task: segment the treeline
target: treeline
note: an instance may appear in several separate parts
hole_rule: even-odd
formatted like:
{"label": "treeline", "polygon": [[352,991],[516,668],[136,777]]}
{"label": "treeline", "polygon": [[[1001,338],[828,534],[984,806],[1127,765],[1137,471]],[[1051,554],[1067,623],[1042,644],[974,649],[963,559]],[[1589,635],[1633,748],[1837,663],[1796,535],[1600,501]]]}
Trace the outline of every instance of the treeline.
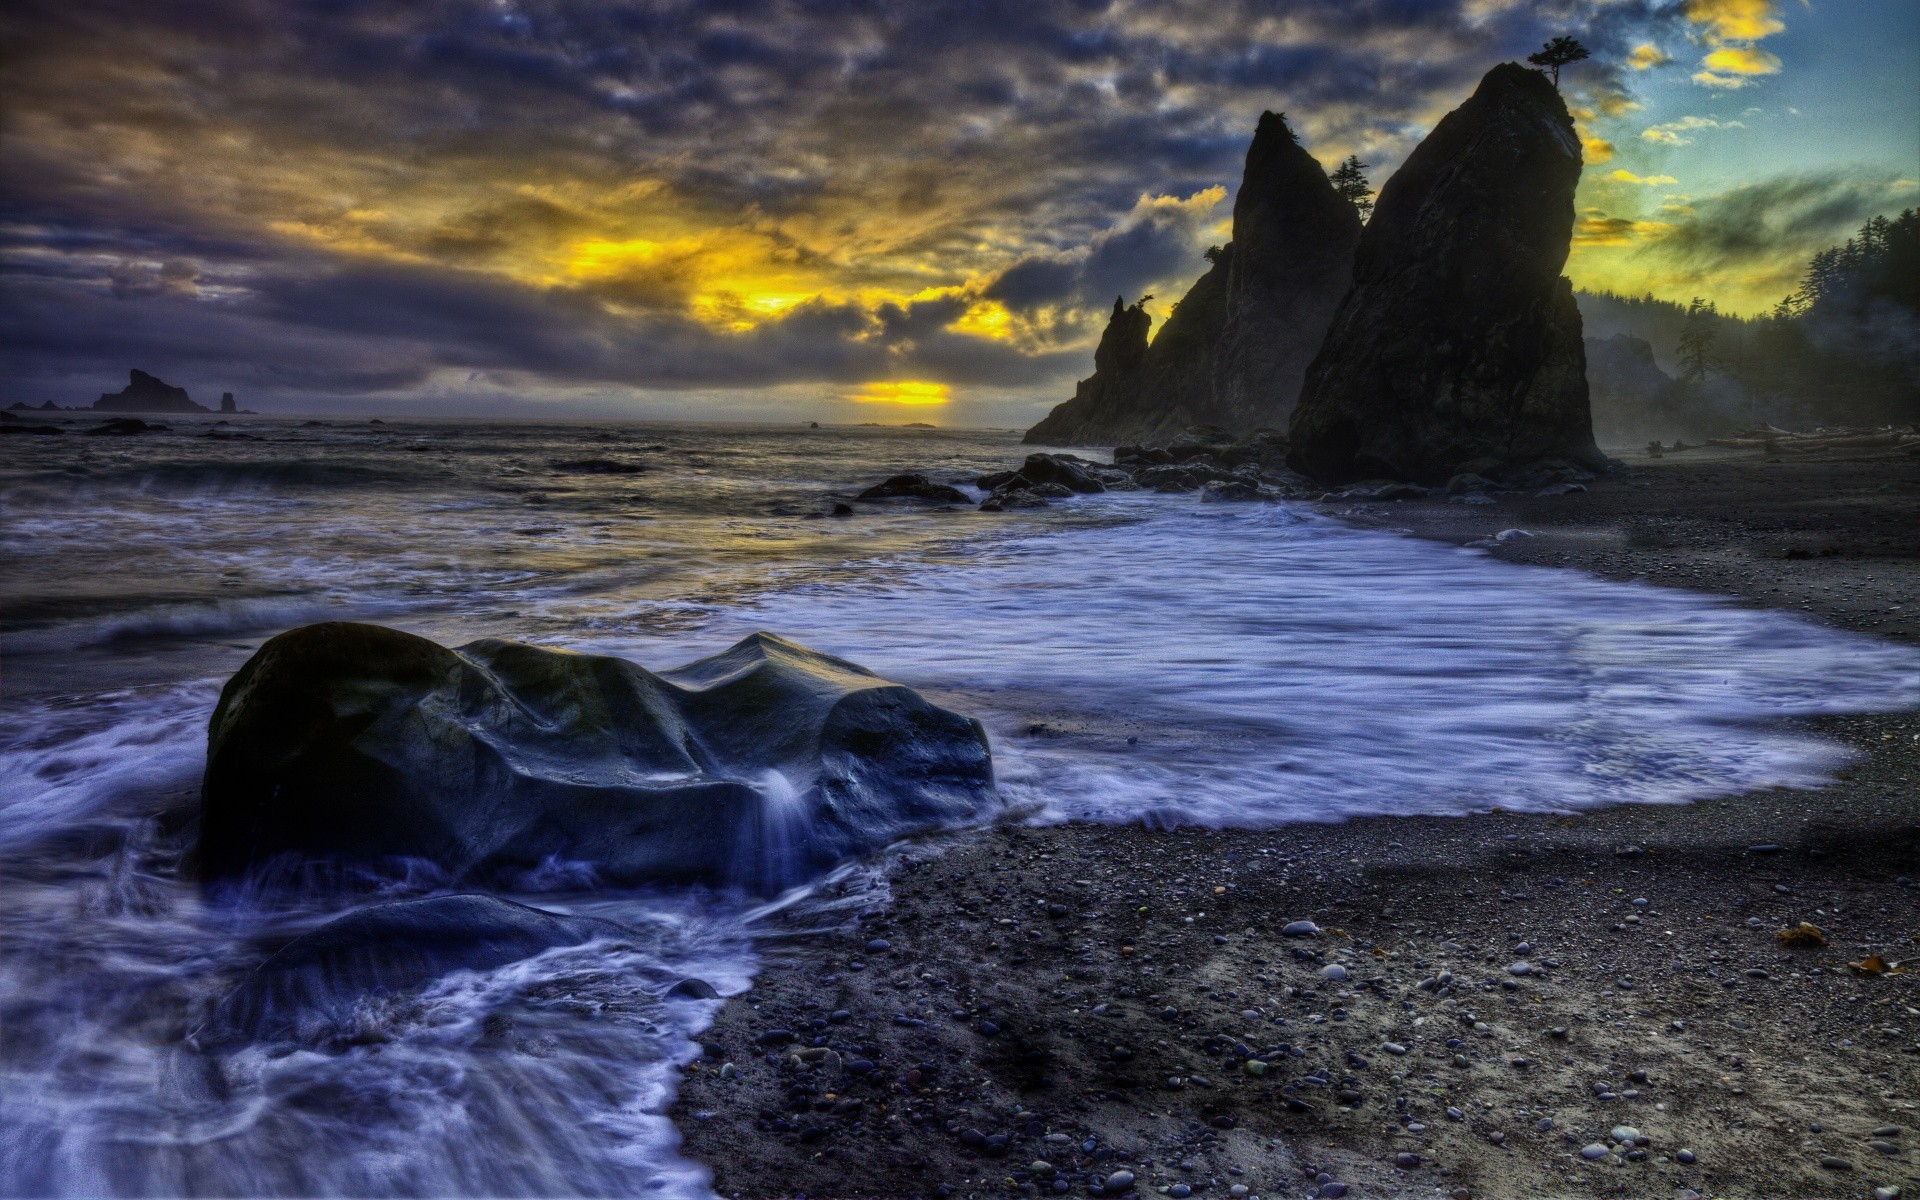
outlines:
{"label": "treeline", "polygon": [[[1858,426],[1920,423],[1920,212],[1908,210],[1893,218],[1878,216],[1866,222],[1852,240],[1814,255],[1798,289],[1765,316],[1741,317],[1720,313],[1702,298],[1685,305],[1654,298],[1583,292],[1579,297],[1588,337],[1603,340],[1622,333],[1647,341],[1661,367],[1676,379],[1664,402],[1679,426],[1695,429],[1766,422],[1788,428],[1828,424]],[[1596,411],[1609,402],[1604,386],[1596,386]]]}

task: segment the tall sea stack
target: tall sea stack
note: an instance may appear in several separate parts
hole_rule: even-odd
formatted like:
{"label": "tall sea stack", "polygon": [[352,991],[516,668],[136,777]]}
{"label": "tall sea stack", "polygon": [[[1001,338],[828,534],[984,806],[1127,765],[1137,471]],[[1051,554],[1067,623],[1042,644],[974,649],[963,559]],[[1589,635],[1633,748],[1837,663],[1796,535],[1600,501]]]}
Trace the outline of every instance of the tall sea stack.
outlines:
{"label": "tall sea stack", "polygon": [[1215,364],[1215,416],[1209,421],[1238,433],[1262,425],[1284,429],[1299,396],[1307,370],[1351,282],[1353,261],[1363,227],[1354,205],[1336,192],[1320,164],[1302,148],[1280,114],[1263,113],[1247,156],[1242,184],[1235,201],[1233,250],[1227,284],[1226,322]]}
{"label": "tall sea stack", "polygon": [[[1283,427],[1298,394],[1302,377],[1348,284],[1361,225],[1352,205],[1338,196],[1318,162],[1301,147],[1281,115],[1266,112],[1259,122],[1235,201],[1233,239],[1178,304],[1151,345],[1146,344],[1147,315],[1118,303],[1096,357],[1096,374],[1079,384],[1074,398],[1060,405],[1024,436],[1027,443],[1060,445],[1168,442],[1193,425],[1217,425],[1239,434],[1261,426]],[[1137,335],[1142,356],[1137,360],[1114,357],[1108,350],[1117,337],[1130,346]]]}
{"label": "tall sea stack", "polygon": [[1467,102],[1445,117],[1386,184],[1359,245],[1352,284],[1310,369],[1291,423],[1290,466],[1327,483],[1382,476],[1439,484],[1470,461],[1492,459],[1509,465],[1560,457],[1597,469],[1605,466],[1592,435],[1581,326],[1570,283],[1561,275],[1569,250],[1582,153],[1570,115],[1545,75],[1509,62],[1493,68]]}

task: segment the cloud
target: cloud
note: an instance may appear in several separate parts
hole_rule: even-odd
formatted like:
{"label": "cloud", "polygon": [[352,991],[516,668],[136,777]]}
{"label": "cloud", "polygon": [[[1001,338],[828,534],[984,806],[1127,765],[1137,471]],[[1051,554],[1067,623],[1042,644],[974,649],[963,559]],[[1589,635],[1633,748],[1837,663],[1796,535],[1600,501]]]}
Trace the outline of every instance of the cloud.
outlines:
{"label": "cloud", "polygon": [[1671,61],[1671,57],[1651,43],[1642,43],[1633,47],[1626,60],[1630,68],[1637,71],[1643,71],[1664,65]]}
{"label": "cloud", "polygon": [[1770,7],[1641,0],[1232,0],[1144,5],[1062,0],[930,0],[916,4],[792,3],[788,0],[19,0],[9,7],[0,239],[5,365],[17,398],[73,400],[134,363],[280,396],[395,395],[478,377],[523,389],[847,388],[887,380],[982,388],[1057,394],[1085,366],[1113,295],[1152,292],[1169,305],[1204,268],[1260,111],[1280,108],[1323,160],[1360,152],[1381,180],[1497,60],[1522,57],[1551,34],[1576,32],[1595,54],[1566,73],[1591,163],[1614,155],[1602,123],[1634,107],[1628,81],[1679,22],[1728,48],[1760,38]]}
{"label": "cloud", "polygon": [[1754,42],[1786,29],[1773,0],[1688,0],[1684,11],[1688,20],[1699,29],[1710,49],[1701,61],[1701,69],[1691,76],[1694,83],[1716,90],[1734,90],[1751,85],[1759,77],[1778,73],[1782,65],[1778,57],[1756,46]]}
{"label": "cloud", "polygon": [[1611,216],[1594,207],[1583,212],[1576,221],[1573,234],[1573,244],[1575,248],[1602,246],[1624,246],[1647,241],[1656,241],[1667,236],[1672,227],[1666,223]]}
{"label": "cloud", "polygon": [[1676,223],[1660,249],[1665,258],[1699,272],[1745,267],[1787,259],[1801,264],[1814,251],[1844,240],[1867,218],[1911,202],[1918,188],[1908,181],[1891,178],[1863,179],[1825,173],[1806,175],[1786,175],[1738,187],[1717,195],[1693,200],[1689,218]]}
{"label": "cloud", "polygon": [[1645,141],[1672,147],[1691,145],[1693,139],[1685,135],[1698,131],[1709,129],[1745,128],[1740,121],[1724,121],[1690,114],[1675,121],[1649,127],[1641,132],[1640,137]]}
{"label": "cloud", "polygon": [[1719,41],[1760,39],[1783,30],[1786,24],[1777,16],[1777,4],[1772,0],[1686,0],[1685,13],[1688,20],[1704,29],[1708,37]]}
{"label": "cloud", "polygon": [[1616,169],[1607,177],[1615,181],[1629,184],[1653,186],[1667,186],[1679,182],[1675,177],[1666,175],[1657,175],[1639,176],[1626,169]]}

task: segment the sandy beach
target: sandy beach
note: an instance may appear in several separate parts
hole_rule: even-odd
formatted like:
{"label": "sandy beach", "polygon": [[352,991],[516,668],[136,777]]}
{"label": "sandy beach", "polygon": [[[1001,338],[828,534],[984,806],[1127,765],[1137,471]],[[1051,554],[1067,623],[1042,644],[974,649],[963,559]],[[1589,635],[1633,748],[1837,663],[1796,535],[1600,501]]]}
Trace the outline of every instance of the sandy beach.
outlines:
{"label": "sandy beach", "polygon": [[[1920,718],[1913,713],[1808,722],[1857,754],[1827,789],[1770,791],[1675,807],[1626,806],[1574,814],[1371,819],[1256,832],[1008,822],[900,850],[888,859],[890,902],[868,904],[857,921],[780,941],[751,989],[725,1005],[684,1076],[674,1118],[723,1196],[999,1196],[1003,1195],[1892,1197],[1920,1188],[1920,974],[1874,968],[1920,959]],[[1772,462],[1755,452],[1711,450],[1627,461],[1581,494],[1471,506],[1428,501],[1329,507],[1346,519],[1464,544],[1523,529],[1488,550],[1502,558],[1720,594],[1885,638],[1915,642],[1920,578],[1920,461],[1899,452],[1814,454]]]}

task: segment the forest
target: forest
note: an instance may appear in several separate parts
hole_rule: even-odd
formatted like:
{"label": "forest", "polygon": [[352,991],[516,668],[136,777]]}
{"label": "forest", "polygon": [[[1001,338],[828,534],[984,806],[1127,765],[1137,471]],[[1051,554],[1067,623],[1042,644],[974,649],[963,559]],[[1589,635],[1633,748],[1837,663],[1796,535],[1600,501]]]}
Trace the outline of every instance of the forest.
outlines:
{"label": "forest", "polygon": [[[1786,428],[1920,423],[1920,211],[1909,209],[1894,217],[1874,216],[1848,242],[1813,254],[1798,288],[1763,316],[1721,314],[1712,302],[1696,298],[1686,305],[1653,297],[1581,292],[1579,300],[1586,327],[1596,426],[1603,431],[1653,430],[1701,436],[1764,423]],[[1667,381],[1645,372],[1643,349],[1617,339],[1623,336],[1644,342]]]}

